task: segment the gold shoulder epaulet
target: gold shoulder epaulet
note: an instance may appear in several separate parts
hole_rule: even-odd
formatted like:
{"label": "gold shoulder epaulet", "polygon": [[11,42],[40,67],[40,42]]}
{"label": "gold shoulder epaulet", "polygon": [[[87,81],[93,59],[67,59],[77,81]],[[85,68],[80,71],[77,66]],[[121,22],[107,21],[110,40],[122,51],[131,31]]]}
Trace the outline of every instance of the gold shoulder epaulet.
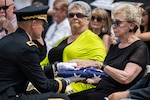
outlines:
{"label": "gold shoulder epaulet", "polygon": [[29,46],[36,46],[38,48],[37,44],[36,44],[32,41],[28,41],[25,43]]}

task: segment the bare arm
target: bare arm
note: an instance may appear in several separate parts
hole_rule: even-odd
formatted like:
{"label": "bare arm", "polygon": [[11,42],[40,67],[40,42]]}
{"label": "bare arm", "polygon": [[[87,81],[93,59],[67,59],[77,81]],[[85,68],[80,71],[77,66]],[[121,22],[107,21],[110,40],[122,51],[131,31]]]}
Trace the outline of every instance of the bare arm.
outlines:
{"label": "bare arm", "polygon": [[[142,68],[138,65],[134,63],[127,63],[127,64],[124,70],[117,69],[112,67],[112,66],[107,65],[104,69],[104,73],[105,72],[114,79],[119,82],[123,84],[128,84],[134,80],[137,75],[141,72]],[[78,66],[78,67],[82,68],[80,67],[94,66],[98,68],[101,68],[102,63],[100,62],[89,60],[72,60],[69,62],[76,62]]]}
{"label": "bare arm", "polygon": [[146,41],[150,41],[150,32],[146,32],[142,33],[141,32],[139,28],[136,33],[136,36],[140,38],[141,40]]}
{"label": "bare arm", "polygon": [[133,81],[137,75],[141,72],[142,68],[138,65],[133,63],[127,63],[127,64],[124,70],[120,70],[112,67],[108,65],[104,68],[104,72],[105,72],[114,79],[119,82],[123,84],[127,84]]}

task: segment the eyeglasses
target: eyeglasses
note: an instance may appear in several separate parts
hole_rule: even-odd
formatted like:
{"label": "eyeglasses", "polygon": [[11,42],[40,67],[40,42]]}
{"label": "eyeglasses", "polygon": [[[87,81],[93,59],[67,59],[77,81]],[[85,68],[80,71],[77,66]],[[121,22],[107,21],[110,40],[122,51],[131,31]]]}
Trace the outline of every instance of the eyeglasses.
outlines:
{"label": "eyeglasses", "polygon": [[92,20],[94,21],[95,19],[99,22],[101,22],[103,19],[100,17],[98,17],[92,16],[91,19]]}
{"label": "eyeglasses", "polygon": [[6,10],[12,5],[14,4],[10,4],[10,5],[0,7],[0,11],[1,9]]}
{"label": "eyeglasses", "polygon": [[143,13],[142,15],[143,17],[149,14],[146,13]]}
{"label": "eyeglasses", "polygon": [[118,27],[124,22],[130,22],[128,21],[115,21],[111,23],[113,24],[112,25],[116,26],[114,27]]}
{"label": "eyeglasses", "polygon": [[87,16],[81,13],[69,13],[68,16],[70,18],[72,18],[76,15],[77,18],[80,18],[87,17]]}

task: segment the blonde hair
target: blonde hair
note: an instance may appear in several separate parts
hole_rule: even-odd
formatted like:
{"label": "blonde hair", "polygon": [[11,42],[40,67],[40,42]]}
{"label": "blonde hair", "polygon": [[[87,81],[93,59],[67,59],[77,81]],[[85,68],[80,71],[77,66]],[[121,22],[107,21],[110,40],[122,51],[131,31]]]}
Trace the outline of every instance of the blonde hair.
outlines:
{"label": "blonde hair", "polygon": [[112,33],[110,32],[111,24],[110,17],[107,11],[101,8],[94,8],[92,11],[92,15],[97,17],[101,17],[102,19],[107,21],[106,24],[105,28],[107,33]]}
{"label": "blonde hair", "polygon": [[118,14],[125,13],[126,15],[126,20],[130,22],[133,22],[139,27],[141,23],[141,16],[138,11],[138,9],[134,6],[130,4],[124,4],[122,5],[121,5],[117,7],[112,10],[112,14],[113,16]]}

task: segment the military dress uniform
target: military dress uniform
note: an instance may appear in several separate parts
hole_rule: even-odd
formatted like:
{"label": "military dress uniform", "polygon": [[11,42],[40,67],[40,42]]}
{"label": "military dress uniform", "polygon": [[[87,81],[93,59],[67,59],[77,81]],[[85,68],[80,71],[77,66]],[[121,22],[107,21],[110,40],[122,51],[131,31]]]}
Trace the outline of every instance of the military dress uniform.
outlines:
{"label": "military dress uniform", "polygon": [[[0,40],[0,100],[48,100],[48,98],[52,98],[54,100],[53,98],[62,98],[66,100],[69,100],[67,96],[59,92],[64,92],[67,84],[65,80],[57,80],[51,79],[49,78],[53,78],[54,74],[53,68],[50,66],[45,67],[43,71],[40,65],[40,60],[39,55],[40,53],[38,47],[31,39],[24,29],[20,28],[18,28],[15,32],[8,35]],[[48,7],[49,6],[45,6],[37,7],[36,7],[31,6],[24,8],[15,12],[17,16],[17,20],[20,21],[30,20],[35,19],[41,19],[46,21],[46,15],[45,17]],[[40,94],[29,94],[31,95],[26,94],[26,89],[29,82],[30,82],[35,86],[38,91],[40,91]]]}

